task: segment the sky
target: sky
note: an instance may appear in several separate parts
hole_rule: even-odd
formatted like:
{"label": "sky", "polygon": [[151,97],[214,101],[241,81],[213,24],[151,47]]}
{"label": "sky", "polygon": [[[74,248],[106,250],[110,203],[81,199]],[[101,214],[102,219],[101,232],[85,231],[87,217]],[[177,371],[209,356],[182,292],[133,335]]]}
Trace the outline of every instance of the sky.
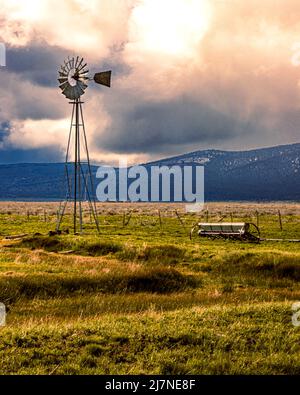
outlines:
{"label": "sky", "polygon": [[241,150],[300,142],[300,0],[31,0],[0,0],[0,42],[6,46],[6,67],[0,67],[0,163],[39,162],[63,162],[70,125],[71,106],[58,88],[57,75],[58,68],[68,56],[82,56],[88,64],[91,75],[96,72],[112,69],[112,89],[91,83],[83,97],[85,121],[92,162],[114,164],[121,158],[132,164],[204,149]]}

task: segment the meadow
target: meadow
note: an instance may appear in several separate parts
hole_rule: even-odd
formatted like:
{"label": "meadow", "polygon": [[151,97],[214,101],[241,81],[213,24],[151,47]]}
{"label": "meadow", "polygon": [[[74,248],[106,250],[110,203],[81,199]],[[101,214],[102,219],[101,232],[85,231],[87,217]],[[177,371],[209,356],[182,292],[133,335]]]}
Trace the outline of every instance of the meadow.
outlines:
{"label": "meadow", "polygon": [[[292,305],[300,300],[300,244],[286,241],[251,243],[225,240],[189,239],[189,231],[192,225],[200,221],[225,222],[259,222],[262,237],[274,239],[300,239],[300,203],[210,203],[200,214],[187,214],[182,204],[98,204],[101,233],[97,234],[87,210],[85,216],[86,226],[84,235],[66,234],[49,237],[48,232],[55,229],[57,203],[0,202],[0,300],[7,308],[6,326],[0,327],[0,374],[300,374],[300,328],[292,325]],[[63,224],[64,230],[71,227],[71,217],[68,213]],[[281,226],[279,220],[278,209],[281,213]]]}

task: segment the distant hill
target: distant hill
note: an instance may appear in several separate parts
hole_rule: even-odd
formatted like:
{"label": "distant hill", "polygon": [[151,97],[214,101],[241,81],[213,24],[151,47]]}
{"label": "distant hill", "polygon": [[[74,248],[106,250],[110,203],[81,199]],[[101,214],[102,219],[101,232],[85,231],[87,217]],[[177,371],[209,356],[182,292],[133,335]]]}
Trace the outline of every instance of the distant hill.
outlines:
{"label": "distant hill", "polygon": [[[300,144],[289,145],[246,151],[230,151],[210,150],[198,151],[150,163],[146,166],[152,165],[191,165],[202,164],[205,168],[205,188],[206,200],[225,201],[243,200],[247,201],[256,200],[300,200]],[[11,165],[0,165],[0,200],[56,200],[64,197],[64,164],[13,164]],[[95,165],[92,169],[94,176],[97,170]]]}
{"label": "distant hill", "polygon": [[154,162],[163,165],[184,165],[196,163],[205,165],[205,186],[206,200],[286,200],[300,200],[300,144],[289,145],[246,151],[226,151],[212,150],[198,151]]}

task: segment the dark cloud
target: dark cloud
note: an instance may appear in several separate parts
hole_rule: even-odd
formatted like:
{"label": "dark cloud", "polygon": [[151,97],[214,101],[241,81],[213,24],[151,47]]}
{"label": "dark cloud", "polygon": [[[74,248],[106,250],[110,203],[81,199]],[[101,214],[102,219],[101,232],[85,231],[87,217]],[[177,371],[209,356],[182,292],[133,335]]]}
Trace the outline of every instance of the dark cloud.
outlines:
{"label": "dark cloud", "polygon": [[211,108],[207,104],[196,101],[188,97],[182,97],[168,102],[156,103],[146,103],[139,104],[113,118],[113,122],[108,132],[101,135],[96,144],[107,150],[120,153],[160,153],[165,152],[172,147],[180,147],[193,144],[200,146],[204,143],[213,143],[220,140],[225,141],[233,138],[238,134],[254,129],[252,124],[245,124],[237,119],[234,115],[225,114]]}
{"label": "dark cloud", "polygon": [[[98,17],[109,16],[106,21],[87,14],[76,27],[78,11],[71,2],[65,1],[61,3],[67,12],[58,14],[51,1],[43,18],[38,24],[28,22],[28,41],[18,46],[14,32],[26,37],[26,21],[17,21],[11,41],[11,45],[7,45],[7,67],[0,72],[0,85],[5,95],[0,96],[0,144],[8,140],[9,120],[18,128],[29,120],[61,120],[70,116],[70,106],[58,89],[57,72],[59,66],[70,53],[72,46],[83,49],[72,36],[73,25],[79,34],[95,43],[85,52],[91,75],[96,72],[111,69],[113,73],[112,90],[105,90],[91,82],[89,92],[84,96],[86,121],[89,134],[94,136],[94,147],[99,154],[141,154],[161,156],[205,148],[240,149],[294,142],[298,140],[300,90],[298,84],[300,71],[291,64],[292,48],[300,39],[300,30],[298,22],[300,9],[299,0],[276,1],[272,0],[234,1],[217,1],[209,30],[194,51],[192,43],[187,42],[187,49],[193,49],[192,54],[178,61],[142,44],[146,26],[131,30],[133,23],[130,13],[121,9],[120,2],[107,0],[106,4],[111,13],[100,12]],[[56,161],[62,156],[54,148],[21,150],[22,142],[10,139],[15,145],[10,152],[8,146],[0,152],[0,156],[9,161]],[[0,16],[1,31],[5,32],[13,22]],[[57,27],[58,23],[70,36],[64,35]],[[155,14],[153,20],[153,30],[157,28]],[[54,143],[49,132],[49,145]],[[47,134],[47,125],[40,132]],[[131,7],[140,6],[141,1]]]}
{"label": "dark cloud", "polygon": [[[68,56],[74,56],[65,49],[57,46],[51,46],[45,42],[33,42],[25,47],[7,47],[7,69],[11,72],[20,74],[22,79],[27,80],[37,85],[48,87],[58,87],[57,76],[58,68]],[[128,74],[130,72],[130,68],[124,63],[119,60],[120,50],[121,49],[112,47],[111,50],[111,57],[108,59],[99,59],[99,63],[93,63],[88,65],[92,73],[108,69],[112,70],[115,77]]]}
{"label": "dark cloud", "polygon": [[61,147],[55,146],[39,148],[31,149],[25,149],[17,148],[10,146],[10,144],[5,141],[8,137],[11,130],[11,126],[9,122],[2,122],[0,125],[0,144],[3,143],[3,147],[0,146],[0,164],[27,163],[32,163],[59,162],[64,162],[64,153]]}
{"label": "dark cloud", "polygon": [[0,74],[0,84],[2,91],[6,93],[0,99],[0,122],[31,119],[35,120],[48,119],[54,120],[64,118],[66,114],[67,105],[64,100],[60,100],[60,94],[58,88],[54,89],[46,86],[40,86],[25,78],[23,74],[21,73],[16,74],[7,67]]}
{"label": "dark cloud", "polygon": [[59,162],[64,162],[63,152],[58,149],[52,147],[50,148],[28,149],[27,150],[17,149],[8,149],[10,148],[0,150],[0,164],[28,163],[36,163]]}
{"label": "dark cloud", "polygon": [[66,55],[65,49],[55,46],[50,46],[44,42],[36,42],[24,47],[7,47],[7,67],[9,71],[21,74],[22,79],[26,79],[37,85],[53,87],[57,86],[57,73],[58,65],[62,62]]}

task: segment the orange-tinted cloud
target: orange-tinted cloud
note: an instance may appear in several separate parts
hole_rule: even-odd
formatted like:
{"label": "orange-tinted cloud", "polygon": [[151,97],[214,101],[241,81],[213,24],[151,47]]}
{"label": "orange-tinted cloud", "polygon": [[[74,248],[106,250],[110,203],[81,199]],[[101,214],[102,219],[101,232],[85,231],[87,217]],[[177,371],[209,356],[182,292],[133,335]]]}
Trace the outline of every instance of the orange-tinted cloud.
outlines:
{"label": "orange-tinted cloud", "polygon": [[[237,149],[294,142],[299,140],[300,67],[294,67],[300,38],[300,3],[295,0],[253,0],[249,2],[237,0],[92,0],[87,2],[82,0],[32,0],[26,1],[0,0],[0,39],[20,53],[20,62],[26,58],[21,48],[31,48],[33,44],[46,46],[56,61],[58,54],[82,54],[96,71],[97,64],[116,65],[111,91],[96,87],[85,94],[86,116],[94,159],[117,158],[121,155],[144,159],[208,147]],[[49,146],[55,142],[50,133],[55,122],[59,131],[62,120],[68,118],[69,108],[56,87],[44,86],[40,83],[52,71],[53,65],[49,60],[52,69],[36,78],[36,70],[33,75],[16,68],[0,73],[8,96],[1,99],[0,121],[16,121],[9,144],[18,145],[17,125],[26,129],[28,145],[47,144],[47,139],[36,139],[36,122],[49,122]],[[38,96],[46,104],[38,103],[36,110],[29,110]],[[45,52],[36,50],[34,63],[38,64],[38,54],[45,58]],[[17,95],[13,80],[17,82],[21,93]]]}

